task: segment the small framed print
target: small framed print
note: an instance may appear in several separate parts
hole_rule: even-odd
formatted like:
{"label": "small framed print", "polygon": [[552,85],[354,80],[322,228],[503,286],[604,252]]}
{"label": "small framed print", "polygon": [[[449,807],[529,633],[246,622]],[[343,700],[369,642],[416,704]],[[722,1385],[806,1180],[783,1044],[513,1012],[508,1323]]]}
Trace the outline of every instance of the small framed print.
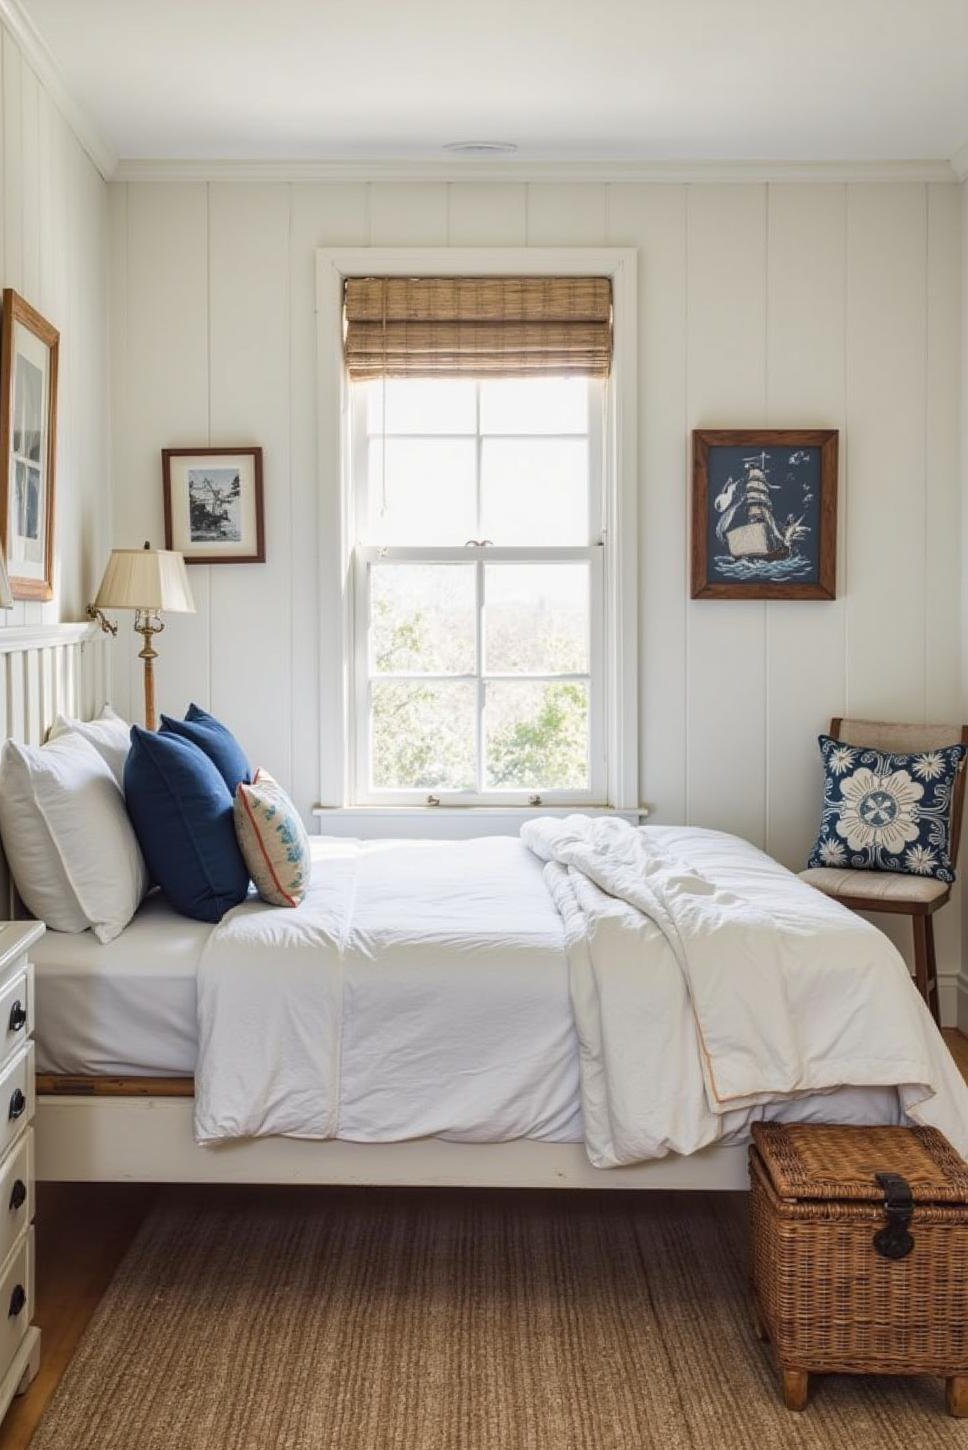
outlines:
{"label": "small framed print", "polygon": [[838,432],[830,429],[754,430],[696,430],[693,434],[693,462],[691,552],[692,598],[825,600],[836,598]]}
{"label": "small framed print", "polygon": [[223,448],[166,449],[162,450],[166,548],[182,553],[187,564],[254,563],[265,562],[262,448]]}
{"label": "small framed print", "polygon": [[47,600],[53,597],[57,401],[59,332],[9,287],[3,291],[2,340],[0,347],[0,530],[14,599]]}

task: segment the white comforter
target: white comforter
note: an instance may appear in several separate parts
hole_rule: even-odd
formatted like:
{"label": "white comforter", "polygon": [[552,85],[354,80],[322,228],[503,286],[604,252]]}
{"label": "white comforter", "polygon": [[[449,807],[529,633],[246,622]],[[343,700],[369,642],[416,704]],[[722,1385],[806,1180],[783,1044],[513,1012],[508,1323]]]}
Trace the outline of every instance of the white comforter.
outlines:
{"label": "white comforter", "polygon": [[313,840],[313,878],[308,898],[298,909],[272,908],[254,899],[231,912],[212,933],[199,961],[195,1128],[199,1141],[270,1134],[376,1142],[436,1135],[474,1142],[521,1138],[581,1142],[578,1059],[561,919],[542,879],[542,863],[514,837],[454,842]]}
{"label": "white comforter", "polygon": [[199,963],[196,1135],[200,1142],[265,1134],[378,1141],[433,1135],[480,1142],[523,1137],[586,1142],[591,1160],[602,1167],[701,1148],[712,1140],[740,1135],[755,1115],[853,1121],[935,1122],[963,1152],[968,1150],[968,1093],[893,947],[873,928],[812,890],[745,842],[714,832],[657,828],[635,831],[615,819],[531,822],[521,836],[458,842],[314,842],[314,881],[308,900],[295,911],[249,901],[213,930]]}
{"label": "white comforter", "polygon": [[[574,817],[533,821],[522,829],[522,838],[546,863],[546,879],[565,922],[572,997],[579,1037],[585,1137],[593,1164],[608,1167],[674,1152],[689,1153],[744,1128],[754,1116],[816,1117],[816,1095],[845,1087],[894,1088],[899,1118],[939,1127],[962,1153],[968,1152],[968,1091],[893,944],[870,924],[823,896],[747,843],[721,833],[689,830],[635,830],[617,818]],[[830,1120],[840,1116],[827,1099]]]}

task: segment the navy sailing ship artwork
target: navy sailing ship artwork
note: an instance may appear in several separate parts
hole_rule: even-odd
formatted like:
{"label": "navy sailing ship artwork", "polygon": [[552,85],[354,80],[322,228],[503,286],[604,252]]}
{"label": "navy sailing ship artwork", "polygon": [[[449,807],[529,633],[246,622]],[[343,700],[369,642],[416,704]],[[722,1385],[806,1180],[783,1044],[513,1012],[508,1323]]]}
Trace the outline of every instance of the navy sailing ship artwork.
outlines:
{"label": "navy sailing ship artwork", "polygon": [[818,448],[761,449],[751,454],[740,448],[715,448],[710,451],[710,572],[712,577],[727,580],[816,580],[819,567],[819,516],[820,456]]}
{"label": "navy sailing ship artwork", "polygon": [[734,430],[694,434],[693,597],[833,597],[836,488],[836,433],[827,430],[754,432]]}

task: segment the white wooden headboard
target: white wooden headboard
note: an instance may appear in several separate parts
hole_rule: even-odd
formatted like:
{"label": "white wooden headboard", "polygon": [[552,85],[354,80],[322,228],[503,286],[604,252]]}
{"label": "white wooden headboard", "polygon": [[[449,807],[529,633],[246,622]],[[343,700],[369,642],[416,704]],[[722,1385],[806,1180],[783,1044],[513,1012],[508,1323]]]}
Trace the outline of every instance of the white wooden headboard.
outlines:
{"label": "white wooden headboard", "polygon": [[[97,715],[110,696],[110,640],[95,623],[83,622],[0,628],[0,737],[36,745],[42,744],[57,713],[88,719]],[[0,852],[0,916],[23,915],[12,888],[5,860]]]}

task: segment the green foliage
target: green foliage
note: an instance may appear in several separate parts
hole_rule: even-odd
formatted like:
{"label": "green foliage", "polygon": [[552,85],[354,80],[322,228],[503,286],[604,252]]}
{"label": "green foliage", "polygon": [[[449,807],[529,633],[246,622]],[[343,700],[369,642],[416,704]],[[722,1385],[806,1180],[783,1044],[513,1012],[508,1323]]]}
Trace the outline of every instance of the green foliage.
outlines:
{"label": "green foliage", "polygon": [[550,789],[580,788],[587,784],[587,703],[585,686],[574,681],[534,686],[530,712],[505,724],[490,734],[487,756],[488,785],[494,788],[519,788]]}
{"label": "green foliage", "polygon": [[[467,682],[425,681],[379,681],[379,673],[405,671],[433,654],[432,639],[439,621],[429,621],[421,610],[396,620],[386,599],[373,599],[376,678],[373,682],[371,736],[373,786],[379,789],[398,789],[474,791],[476,780],[475,712],[477,690]],[[487,785],[493,789],[579,789],[587,784],[587,691],[582,683],[570,682],[490,685],[488,703]],[[552,638],[542,642],[542,652],[555,669],[558,658],[572,655],[573,641]],[[521,640],[521,652],[533,650],[533,635]],[[501,648],[515,654],[513,639]]]}

